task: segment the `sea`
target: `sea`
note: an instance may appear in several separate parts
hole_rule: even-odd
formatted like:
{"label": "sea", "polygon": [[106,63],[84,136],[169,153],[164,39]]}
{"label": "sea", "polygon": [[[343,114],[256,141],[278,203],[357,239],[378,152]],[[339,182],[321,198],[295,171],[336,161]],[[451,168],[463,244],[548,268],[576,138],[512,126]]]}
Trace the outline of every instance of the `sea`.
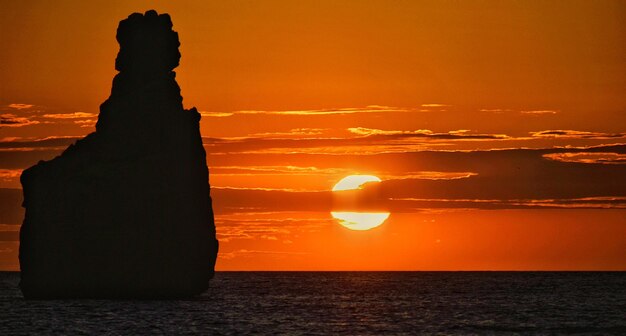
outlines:
{"label": "sea", "polygon": [[552,335],[559,334],[626,335],[626,272],[217,272],[209,290],[197,298],[188,300],[72,300],[34,301],[24,300],[18,288],[19,272],[0,272],[0,335],[441,335],[504,334]]}

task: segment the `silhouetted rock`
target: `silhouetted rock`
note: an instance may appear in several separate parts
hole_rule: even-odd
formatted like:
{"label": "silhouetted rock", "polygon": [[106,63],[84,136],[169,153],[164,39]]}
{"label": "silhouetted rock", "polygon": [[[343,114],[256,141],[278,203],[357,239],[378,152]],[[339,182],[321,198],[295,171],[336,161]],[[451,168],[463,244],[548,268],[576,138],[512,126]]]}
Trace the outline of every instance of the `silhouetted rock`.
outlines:
{"label": "silhouetted rock", "polygon": [[121,72],[114,77],[111,95],[101,106],[96,131],[70,146],[58,157],[25,170],[21,177],[26,211],[20,234],[21,288],[25,298],[169,298],[193,296],[205,291],[213,274],[218,245],[216,239],[205,154],[199,130],[200,115],[195,108],[185,111],[173,69],[179,64],[178,37],[167,14],[158,15],[155,11],[148,11],[144,15],[136,13],[121,21],[117,33],[120,50],[116,60],[116,69]]}

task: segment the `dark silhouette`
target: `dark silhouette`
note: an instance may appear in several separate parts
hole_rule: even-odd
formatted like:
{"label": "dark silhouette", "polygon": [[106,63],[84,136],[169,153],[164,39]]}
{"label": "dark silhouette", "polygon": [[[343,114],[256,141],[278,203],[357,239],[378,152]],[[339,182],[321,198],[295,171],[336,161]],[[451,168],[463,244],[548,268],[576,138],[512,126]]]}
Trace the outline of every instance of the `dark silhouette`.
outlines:
{"label": "dark silhouette", "polygon": [[101,106],[96,131],[70,146],[58,157],[25,170],[21,177],[24,195],[25,218],[20,233],[21,290],[26,298],[176,298],[193,296],[205,291],[213,274],[218,249],[208,182],[208,169],[199,129],[200,116],[196,109],[184,110],[179,88],[173,71],[180,59],[178,34],[173,29],[169,15],[150,10],[143,15],[137,12],[120,22],[116,35],[121,48],[114,65],[119,72],[114,78],[111,95]]}

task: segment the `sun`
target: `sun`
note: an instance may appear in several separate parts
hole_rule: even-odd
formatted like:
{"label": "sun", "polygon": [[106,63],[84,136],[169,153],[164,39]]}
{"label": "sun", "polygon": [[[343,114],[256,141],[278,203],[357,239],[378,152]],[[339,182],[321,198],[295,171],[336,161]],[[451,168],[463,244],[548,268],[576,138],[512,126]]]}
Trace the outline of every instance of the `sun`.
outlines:
{"label": "sun", "polygon": [[[351,230],[363,231],[378,227],[386,221],[390,214],[389,212],[365,212],[343,211],[334,211],[330,213],[341,225]],[[337,192],[341,191],[362,189],[361,188],[364,184],[374,182],[383,182],[379,177],[372,175],[351,175],[342,179],[333,187],[332,191]]]}

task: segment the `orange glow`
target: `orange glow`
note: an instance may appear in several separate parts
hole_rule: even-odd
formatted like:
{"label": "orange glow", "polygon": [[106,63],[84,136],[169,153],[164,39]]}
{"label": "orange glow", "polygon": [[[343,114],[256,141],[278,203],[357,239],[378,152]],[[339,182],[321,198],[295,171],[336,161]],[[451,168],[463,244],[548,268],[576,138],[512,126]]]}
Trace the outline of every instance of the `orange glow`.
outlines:
{"label": "orange glow", "polygon": [[217,270],[626,270],[626,94],[626,1],[591,1],[365,1],[353,0],[183,1],[148,0],[101,2],[61,0],[52,2],[5,1],[0,4],[1,31],[0,78],[0,270],[17,268],[18,231],[22,219],[20,171],[40,161],[52,159],[76,140],[94,131],[100,104],[109,96],[118,46],[114,35],[119,20],[151,8],[170,15],[181,42],[181,65],[175,69],[185,108],[197,107],[202,116],[200,126],[209,167],[220,252]]}

